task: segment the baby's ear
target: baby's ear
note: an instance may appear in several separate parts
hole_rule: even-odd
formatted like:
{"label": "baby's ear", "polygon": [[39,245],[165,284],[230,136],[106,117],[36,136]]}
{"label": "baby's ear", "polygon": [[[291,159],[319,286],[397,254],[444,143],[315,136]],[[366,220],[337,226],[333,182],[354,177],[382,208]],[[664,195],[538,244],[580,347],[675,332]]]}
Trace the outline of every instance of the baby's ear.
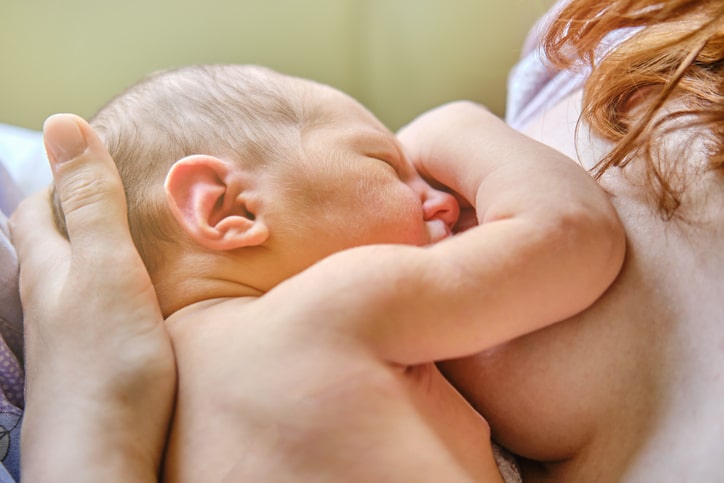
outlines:
{"label": "baby's ear", "polygon": [[200,245],[213,250],[231,250],[244,247],[257,246],[265,242],[269,234],[268,228],[262,220],[248,209],[247,198],[243,189],[245,181],[240,169],[235,165],[212,156],[202,155],[192,155],[177,161],[168,172],[165,182],[166,197],[171,212],[184,231]]}

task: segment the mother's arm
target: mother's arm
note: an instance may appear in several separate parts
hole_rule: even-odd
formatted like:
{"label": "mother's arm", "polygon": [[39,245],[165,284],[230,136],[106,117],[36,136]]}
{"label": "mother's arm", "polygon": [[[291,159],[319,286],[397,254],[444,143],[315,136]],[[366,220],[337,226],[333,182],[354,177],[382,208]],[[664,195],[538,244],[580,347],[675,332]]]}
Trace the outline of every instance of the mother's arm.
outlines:
{"label": "mother's arm", "polygon": [[12,236],[19,255],[21,296],[25,313],[26,405],[22,434],[22,472],[24,481],[59,481],[98,482],[156,481],[173,403],[176,375],[172,346],[166,332],[151,281],[129,235],[123,189],[114,164],[101,141],[84,120],[68,114],[49,117],[44,126],[45,141],[57,189],[67,221],[70,243],[54,229],[47,192],[38,194],[23,202],[12,219]]}

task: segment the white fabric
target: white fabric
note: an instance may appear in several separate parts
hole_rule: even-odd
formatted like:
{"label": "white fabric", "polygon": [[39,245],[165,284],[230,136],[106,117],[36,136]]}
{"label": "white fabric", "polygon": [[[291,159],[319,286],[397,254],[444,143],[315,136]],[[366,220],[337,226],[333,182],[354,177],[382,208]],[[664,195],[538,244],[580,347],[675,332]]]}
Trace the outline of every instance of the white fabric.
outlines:
{"label": "white fabric", "polygon": [[[4,166],[12,179],[23,195],[29,195],[47,186],[52,179],[42,139],[42,132],[4,124],[0,124],[0,161]],[[5,188],[1,185],[0,190]]]}

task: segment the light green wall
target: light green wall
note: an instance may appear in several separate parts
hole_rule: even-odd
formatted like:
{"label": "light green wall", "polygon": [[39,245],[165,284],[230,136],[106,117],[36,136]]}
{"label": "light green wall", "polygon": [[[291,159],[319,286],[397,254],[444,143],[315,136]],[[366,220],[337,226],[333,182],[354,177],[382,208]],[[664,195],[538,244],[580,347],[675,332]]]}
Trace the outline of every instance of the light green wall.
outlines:
{"label": "light green wall", "polygon": [[358,98],[394,130],[423,110],[447,100],[466,98],[482,102],[498,113],[503,114],[506,73],[515,60],[527,28],[553,0],[55,0],[0,0],[0,121],[39,130],[48,114],[67,110],[88,117],[110,97],[152,70],[192,63],[230,62],[263,64],[287,73],[326,82]]}

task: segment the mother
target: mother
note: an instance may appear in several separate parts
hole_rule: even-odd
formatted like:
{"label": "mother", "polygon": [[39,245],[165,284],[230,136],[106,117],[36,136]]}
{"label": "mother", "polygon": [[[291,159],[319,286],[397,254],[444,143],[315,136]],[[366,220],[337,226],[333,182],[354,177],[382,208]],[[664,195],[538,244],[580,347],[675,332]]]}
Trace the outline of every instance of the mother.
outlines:
{"label": "mother", "polygon": [[[522,131],[579,159],[610,193],[625,226],[629,241],[627,261],[618,281],[591,309],[569,320],[474,357],[444,364],[445,373],[490,423],[496,440],[522,457],[525,481],[720,481],[724,438],[724,190],[724,2],[693,0],[645,1],[604,1],[584,0],[571,2],[558,14],[544,40],[545,51],[558,68],[582,68],[591,61],[594,65],[585,85],[556,100],[527,99],[526,109],[538,112],[513,111]],[[576,83],[576,74],[549,71],[543,93],[562,92]],[[532,68],[522,63],[512,80],[526,82],[520,76]]]}
{"label": "mother", "polygon": [[[540,74],[531,85],[539,96],[526,97],[522,110],[511,104],[514,120],[523,131],[581,160],[612,194],[629,236],[628,260],[618,281],[598,303],[579,316],[474,357],[442,364],[445,373],[490,423],[496,440],[521,457],[524,478],[531,481],[713,481],[721,477],[724,448],[724,302],[721,296],[724,285],[724,178],[724,4],[719,0],[571,0],[557,9],[544,42],[548,56],[560,70],[537,70],[522,63],[517,75]],[[65,199],[71,247],[62,244],[41,221],[50,218],[37,198],[24,206],[14,231],[21,258],[27,330],[28,397],[23,446],[25,475],[59,476],[58,469],[73,468],[89,481],[155,480],[174,379],[169,345],[143,269],[128,238],[119,183],[92,183],[93,179],[116,180],[114,168],[103,149],[78,132],[47,132],[59,191]],[[76,438],[75,444],[50,447],[47,436],[60,429]],[[425,152],[422,146],[408,146],[412,152]],[[58,262],[58,250],[70,255]],[[39,261],[38,253],[54,254]],[[144,290],[129,290],[140,282]],[[584,87],[575,81],[587,77]],[[58,419],[58,406],[66,412]]]}

